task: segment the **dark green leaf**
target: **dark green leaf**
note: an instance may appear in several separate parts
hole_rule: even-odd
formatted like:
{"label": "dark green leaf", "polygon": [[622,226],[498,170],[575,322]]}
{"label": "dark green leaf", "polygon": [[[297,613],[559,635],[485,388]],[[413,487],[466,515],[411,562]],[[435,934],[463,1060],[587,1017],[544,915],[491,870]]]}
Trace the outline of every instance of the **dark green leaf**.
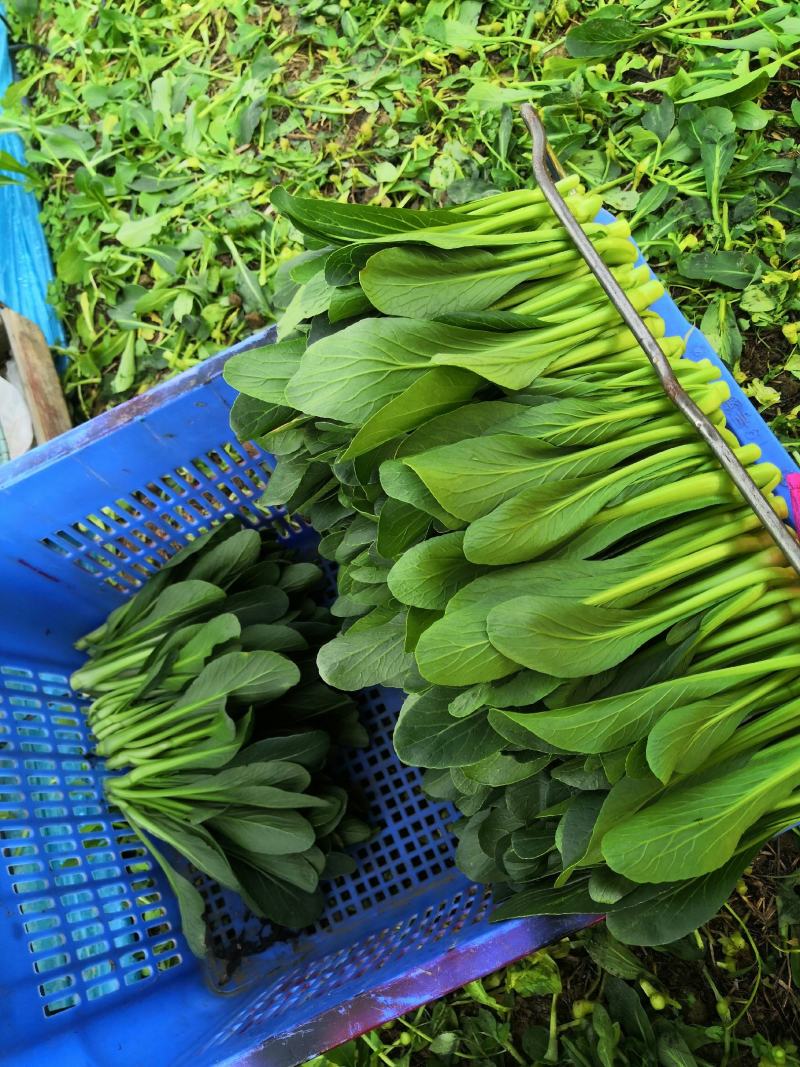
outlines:
{"label": "dark green leaf", "polygon": [[680,273],[686,278],[702,280],[735,289],[744,289],[762,274],[763,265],[757,254],[750,252],[724,251],[717,252],[704,251],[681,255],[677,263]]}
{"label": "dark green leaf", "polygon": [[504,741],[490,726],[485,713],[478,712],[464,719],[455,719],[449,714],[448,703],[453,694],[443,690],[432,689],[421,696],[409,697],[403,705],[394,733],[394,744],[399,758],[407,764],[433,768],[464,767],[491,756],[502,749]]}
{"label": "dark green leaf", "polygon": [[301,852],[313,845],[315,838],[314,829],[306,818],[295,811],[241,810],[231,809],[229,813],[213,818],[208,824],[215,834],[231,842],[239,849],[261,855],[275,856]]}
{"label": "dark green leaf", "polygon": [[322,647],[318,655],[317,663],[320,674],[324,681],[338,689],[354,691],[376,684],[402,687],[404,678],[413,667],[413,657],[404,651],[405,637],[405,625],[402,616],[398,616],[383,624],[357,633],[349,631]]}
{"label": "dark green leaf", "polygon": [[614,1020],[618,1022],[627,1036],[637,1038],[642,1041],[646,1049],[654,1051],[656,1046],[655,1035],[637,992],[620,978],[610,974],[605,978],[605,990],[609,1013]]}
{"label": "dark green leaf", "polygon": [[522,918],[539,915],[583,915],[598,914],[598,910],[588,893],[588,879],[573,879],[566,885],[560,888],[554,887],[552,878],[546,878],[515,894],[496,908],[492,916],[492,921],[502,921],[515,918]]}
{"label": "dark green leaf", "polygon": [[379,554],[387,559],[396,559],[413,546],[424,540],[431,524],[431,516],[404,501],[388,498],[382,508],[378,520],[376,544]]}
{"label": "dark green leaf", "polygon": [[369,241],[387,235],[412,231],[431,225],[442,225],[462,221],[462,217],[446,210],[425,212],[408,209],[388,209],[352,204],[342,204],[335,201],[291,196],[281,186],[272,191],[271,199],[273,204],[282,214],[286,215],[304,232],[327,237],[333,241]]}
{"label": "dark green leaf", "polygon": [[648,971],[633,953],[615,938],[605,926],[597,926],[588,932],[583,942],[589,955],[601,970],[622,979],[632,981],[649,975]]}
{"label": "dark green leaf", "polygon": [[571,28],[565,37],[568,54],[575,57],[600,59],[611,58],[636,45],[646,34],[639,25],[617,12],[606,14],[602,11],[598,14]]}

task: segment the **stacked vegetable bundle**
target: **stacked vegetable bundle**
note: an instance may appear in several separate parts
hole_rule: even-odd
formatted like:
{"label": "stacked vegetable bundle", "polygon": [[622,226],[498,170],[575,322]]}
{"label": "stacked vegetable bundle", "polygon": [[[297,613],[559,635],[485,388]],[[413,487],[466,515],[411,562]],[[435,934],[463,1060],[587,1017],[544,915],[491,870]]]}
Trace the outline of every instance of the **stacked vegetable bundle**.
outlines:
{"label": "stacked vegetable bundle", "polygon": [[86,715],[108,770],[131,768],[123,775],[105,778],[105,792],[161,864],[179,901],[184,933],[195,954],[205,951],[204,901],[197,888],[153,845],[153,837],[171,846],[200,871],[240,894],[252,911],[283,927],[299,929],[316,920],[324,903],[319,881],[352,870],[353,860],[340,850],[369,836],[368,826],[348,811],[348,793],[324,772],[331,744],[365,745],[367,739],[352,700],[319,682],[314,663],[316,648],[336,631],[329,614],[315,599],[323,574],[313,563],[295,561],[274,539],[231,521],[192,541],[80,644],[92,658],[72,676],[73,687],[96,697]]}
{"label": "stacked vegetable bundle", "polygon": [[[323,678],[344,690],[382,682],[409,692],[393,738],[401,760],[427,768],[426,789],[460,809],[458,863],[472,878],[496,884],[500,916],[604,911],[621,939],[655,944],[679,937],[717,910],[762,840],[800,816],[800,738],[793,736],[800,709],[800,636],[797,580],[706,448],[665,397],[649,365],[536,190],[501,195],[451,210],[415,212],[295,199],[278,190],[273,201],[305,235],[307,250],[289,269],[299,287],[282,321],[280,343],[231,358],[224,375],[239,391],[232,422],[241,437],[257,436],[279,460],[264,501],[303,513],[322,534],[321,552],[339,564],[339,596],[331,609],[345,628],[317,657]],[[739,447],[720,410],[729,393],[712,364],[683,362],[681,340],[665,337],[663,320],[646,310],[663,291],[637,259],[624,223],[592,223],[600,203],[567,179],[568,204],[646,319],[685,387],[727,437],[779,514],[786,508],[772,492],[781,477],[752,444]]]}

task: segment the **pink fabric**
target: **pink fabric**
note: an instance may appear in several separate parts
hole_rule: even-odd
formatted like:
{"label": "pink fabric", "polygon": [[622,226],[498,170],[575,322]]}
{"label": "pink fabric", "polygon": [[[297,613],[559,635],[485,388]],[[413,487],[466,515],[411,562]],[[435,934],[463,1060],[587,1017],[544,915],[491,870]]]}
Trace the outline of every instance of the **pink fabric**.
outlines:
{"label": "pink fabric", "polygon": [[791,518],[792,524],[796,530],[800,529],[800,473],[794,472],[786,475],[786,480],[789,490],[791,505]]}

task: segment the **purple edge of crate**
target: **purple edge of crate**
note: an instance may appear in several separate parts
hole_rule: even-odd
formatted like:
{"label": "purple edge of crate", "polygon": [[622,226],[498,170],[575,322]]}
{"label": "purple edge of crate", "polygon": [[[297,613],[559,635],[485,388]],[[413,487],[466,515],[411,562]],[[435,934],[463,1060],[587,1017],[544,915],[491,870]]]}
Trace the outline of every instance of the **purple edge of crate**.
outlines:
{"label": "purple edge of crate", "polygon": [[[443,996],[474,980],[519,960],[577,929],[602,921],[600,917],[545,917],[528,920],[517,920],[494,926],[469,943],[446,951],[436,964],[411,968],[405,974],[351,1000],[346,1007],[321,1012],[306,1029],[277,1035],[248,1053],[221,1060],[217,1067],[279,1067],[286,1063],[302,1064],[315,1056]],[[267,1044],[281,1042],[280,1058],[273,1060]]]}

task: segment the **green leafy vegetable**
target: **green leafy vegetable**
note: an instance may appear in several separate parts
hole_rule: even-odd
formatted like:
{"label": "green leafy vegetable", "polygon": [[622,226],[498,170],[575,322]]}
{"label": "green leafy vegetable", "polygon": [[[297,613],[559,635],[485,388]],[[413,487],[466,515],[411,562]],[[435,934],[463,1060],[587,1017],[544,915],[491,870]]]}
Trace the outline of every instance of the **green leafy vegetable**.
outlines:
{"label": "green leafy vegetable", "polygon": [[[252,909],[283,927],[299,930],[318,915],[325,901],[318,885],[329,860],[335,868],[345,843],[341,821],[349,819],[348,840],[362,840],[369,830],[347,810],[347,792],[333,790],[324,768],[333,743],[365,743],[352,704],[322,687],[312,669],[316,644],[309,627],[316,625],[326,637],[327,612],[312,600],[322,576],[317,565],[294,560],[278,542],[231,522],[190,543],[103,624],[80,642],[92,657],[71,680],[94,697],[86,715],[108,768],[127,772],[104,779],[106,798],[117,806],[163,868],[180,906],[184,933],[192,951],[201,956],[205,950],[204,901],[184,870],[187,863],[223,886],[240,893]],[[253,609],[269,621],[241,621]],[[155,839],[171,847],[169,854],[154,845]]]}
{"label": "green leafy vegetable", "polygon": [[[263,389],[264,402],[290,409],[267,442],[279,459],[265,502],[306,510],[322,535],[320,550],[337,564],[339,634],[323,644],[316,659],[324,681],[342,689],[395,685],[408,693],[393,734],[400,760],[424,768],[431,793],[454,804],[462,815],[456,861],[471,878],[500,887],[499,917],[608,911],[638,935],[658,893],[682,901],[693,918],[727,882],[727,866],[765,826],[789,822],[795,809],[797,689],[800,652],[793,574],[705,446],[665,398],[650,366],[536,192],[519,189],[431,213],[275,197],[308,239],[310,257],[295,268],[309,288],[325,262],[325,285],[362,310],[330,332],[311,288],[305,320],[288,319],[303,350],[288,382]],[[664,322],[648,309],[664,290],[636,260],[626,223],[591,221],[597,200],[569,178],[566,200],[646,321],[686,390],[717,426],[781,517],[787,507],[773,492],[781,476],[754,445],[740,445],[725,423],[728,388],[712,363],[685,360],[683,339],[665,337]],[[727,106],[661,104],[641,134],[694,163],[714,217],[723,225],[727,184],[736,167],[737,120]],[[633,21],[609,8],[571,38],[573,48],[615,50],[671,31]],[[760,280],[763,266],[748,250],[725,248],[712,253],[729,286]]]}

